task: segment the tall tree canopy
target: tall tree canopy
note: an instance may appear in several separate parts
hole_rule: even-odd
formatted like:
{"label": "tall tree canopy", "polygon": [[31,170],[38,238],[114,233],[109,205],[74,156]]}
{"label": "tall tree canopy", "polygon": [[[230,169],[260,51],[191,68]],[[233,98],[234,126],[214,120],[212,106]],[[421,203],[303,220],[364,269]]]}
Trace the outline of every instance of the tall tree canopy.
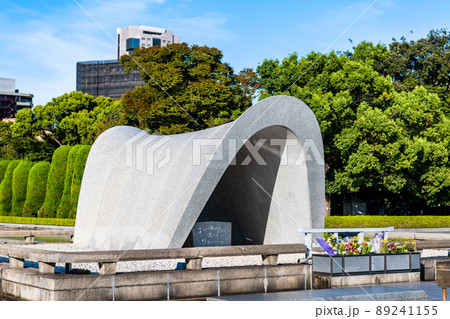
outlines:
{"label": "tall tree canopy", "polygon": [[104,97],[95,98],[89,95],[78,92],[73,92],[54,98],[44,106],[38,105],[32,109],[22,109],[16,115],[15,124],[0,124],[0,156],[5,159],[23,158],[29,160],[45,160],[50,161],[53,153],[56,148],[62,145],[92,144],[97,136],[108,128],[117,125],[120,118],[120,102]]}
{"label": "tall tree canopy", "polygon": [[[257,70],[262,86],[261,98],[278,94],[287,94],[299,98],[311,107],[320,124],[324,140],[326,171],[326,192],[331,195],[336,209],[344,199],[359,198],[367,202],[370,212],[377,213],[381,207],[390,213],[420,212],[423,206],[445,204],[450,201],[450,164],[449,157],[450,125],[446,101],[431,87],[433,83],[442,90],[446,89],[443,80],[448,73],[443,65],[440,69],[441,75],[435,75],[440,81],[429,82],[425,76],[422,80],[417,80],[418,74],[422,74],[418,66],[408,70],[408,64],[403,66],[404,71],[418,81],[411,85],[407,77],[399,77],[394,68],[393,57],[396,53],[404,60],[412,59],[408,52],[394,53],[398,44],[391,45],[391,50],[382,45],[362,41],[351,53],[341,54],[330,53],[326,55],[313,52],[301,59],[294,53],[281,61],[268,59],[259,65]],[[449,46],[443,46],[443,51],[437,56],[448,56]],[[441,31],[430,35],[446,35]]]}
{"label": "tall tree canopy", "polygon": [[237,118],[245,109],[249,107],[259,82],[255,73],[250,69],[243,70],[239,75],[235,75],[232,68],[222,61],[222,53],[219,49],[203,46],[182,44],[169,45],[165,47],[156,46],[138,49],[133,54],[121,56],[121,61],[127,72],[131,70],[139,70],[146,85],[126,93],[122,99],[123,109],[123,123],[163,134],[171,134],[180,133],[203,129],[225,123],[231,119]]}
{"label": "tall tree canopy", "polygon": [[443,102],[446,113],[448,114],[450,106],[450,35],[446,29],[431,30],[426,38],[408,41],[403,36],[398,42],[395,38],[389,47],[380,44],[374,45],[372,43],[363,41],[355,47],[353,52],[345,53],[351,58],[364,61],[373,65],[374,69],[382,75],[389,75],[393,80],[393,84],[397,91],[412,91],[416,86],[421,85],[425,87],[431,92],[438,94]]}

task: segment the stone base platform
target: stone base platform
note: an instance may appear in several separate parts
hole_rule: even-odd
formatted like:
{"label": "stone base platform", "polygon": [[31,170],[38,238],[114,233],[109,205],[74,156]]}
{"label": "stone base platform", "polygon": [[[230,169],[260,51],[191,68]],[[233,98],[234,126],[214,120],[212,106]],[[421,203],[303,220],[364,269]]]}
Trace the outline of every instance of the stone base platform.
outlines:
{"label": "stone base platform", "polygon": [[8,263],[0,263],[0,287],[2,296],[38,301],[43,300],[51,301],[61,300],[65,301],[78,300],[164,300],[198,298],[204,297],[284,291],[310,289],[310,266],[303,264],[294,264],[271,266],[228,267],[218,268],[210,268],[199,270],[181,270],[121,273],[113,275],[103,275],[91,274],[85,275],[63,274],[40,274],[37,268],[10,269]]}
{"label": "stone base platform", "polygon": [[313,289],[326,289],[349,286],[354,286],[376,284],[396,283],[407,282],[420,282],[420,272],[410,272],[406,273],[399,273],[377,274],[365,275],[343,276],[332,276],[313,274],[312,279],[313,285]]}
{"label": "stone base platform", "polygon": [[437,280],[436,273],[436,263],[443,262],[450,262],[450,257],[429,257],[425,258],[421,258],[422,268],[423,266],[422,273],[422,280],[425,281],[433,281]]}

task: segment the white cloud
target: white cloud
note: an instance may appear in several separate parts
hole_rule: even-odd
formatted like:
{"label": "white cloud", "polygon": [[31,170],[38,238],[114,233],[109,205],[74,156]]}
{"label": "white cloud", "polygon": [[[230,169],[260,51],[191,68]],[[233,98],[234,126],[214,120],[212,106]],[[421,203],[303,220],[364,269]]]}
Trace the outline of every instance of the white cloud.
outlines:
{"label": "white cloud", "polygon": [[[4,69],[9,69],[10,76],[16,78],[17,88],[24,92],[35,94],[35,104],[44,104],[53,97],[75,89],[76,62],[79,61],[96,59],[92,57],[105,57],[104,51],[112,50],[112,54],[110,56],[114,57],[114,47],[105,42],[98,41],[98,39],[86,35],[61,37],[55,35],[55,29],[47,28],[36,29],[26,33],[10,33],[6,35],[0,35],[0,42],[9,44],[11,48],[15,48],[9,58],[16,63],[10,67],[6,66]],[[14,59],[11,55],[15,55]]]}

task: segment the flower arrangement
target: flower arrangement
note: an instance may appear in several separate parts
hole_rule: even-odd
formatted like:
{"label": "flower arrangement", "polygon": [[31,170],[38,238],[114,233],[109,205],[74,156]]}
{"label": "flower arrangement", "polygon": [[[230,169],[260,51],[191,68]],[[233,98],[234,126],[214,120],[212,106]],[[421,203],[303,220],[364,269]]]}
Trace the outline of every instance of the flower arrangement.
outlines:
{"label": "flower arrangement", "polygon": [[[323,239],[317,238],[317,240],[322,247],[330,256],[338,255],[366,255],[370,253],[392,254],[393,253],[408,253],[412,251],[417,251],[415,242],[405,237],[403,244],[389,242],[384,238],[384,234],[376,234],[374,238],[369,242],[364,241],[360,243],[358,241],[359,237],[335,237],[330,233],[325,233]],[[408,249],[411,244],[413,249]]]}

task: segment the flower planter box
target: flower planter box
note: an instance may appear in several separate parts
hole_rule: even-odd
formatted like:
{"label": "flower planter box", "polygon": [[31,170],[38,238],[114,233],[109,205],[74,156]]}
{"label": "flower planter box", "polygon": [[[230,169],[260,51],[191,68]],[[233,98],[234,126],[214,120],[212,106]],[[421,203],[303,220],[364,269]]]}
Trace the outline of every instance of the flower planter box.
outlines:
{"label": "flower planter box", "polygon": [[337,255],[333,256],[325,255],[312,255],[312,265],[313,273],[334,276],[357,275],[377,274],[382,273],[409,272],[420,272],[420,253],[416,252],[411,253],[391,254],[346,255]]}

